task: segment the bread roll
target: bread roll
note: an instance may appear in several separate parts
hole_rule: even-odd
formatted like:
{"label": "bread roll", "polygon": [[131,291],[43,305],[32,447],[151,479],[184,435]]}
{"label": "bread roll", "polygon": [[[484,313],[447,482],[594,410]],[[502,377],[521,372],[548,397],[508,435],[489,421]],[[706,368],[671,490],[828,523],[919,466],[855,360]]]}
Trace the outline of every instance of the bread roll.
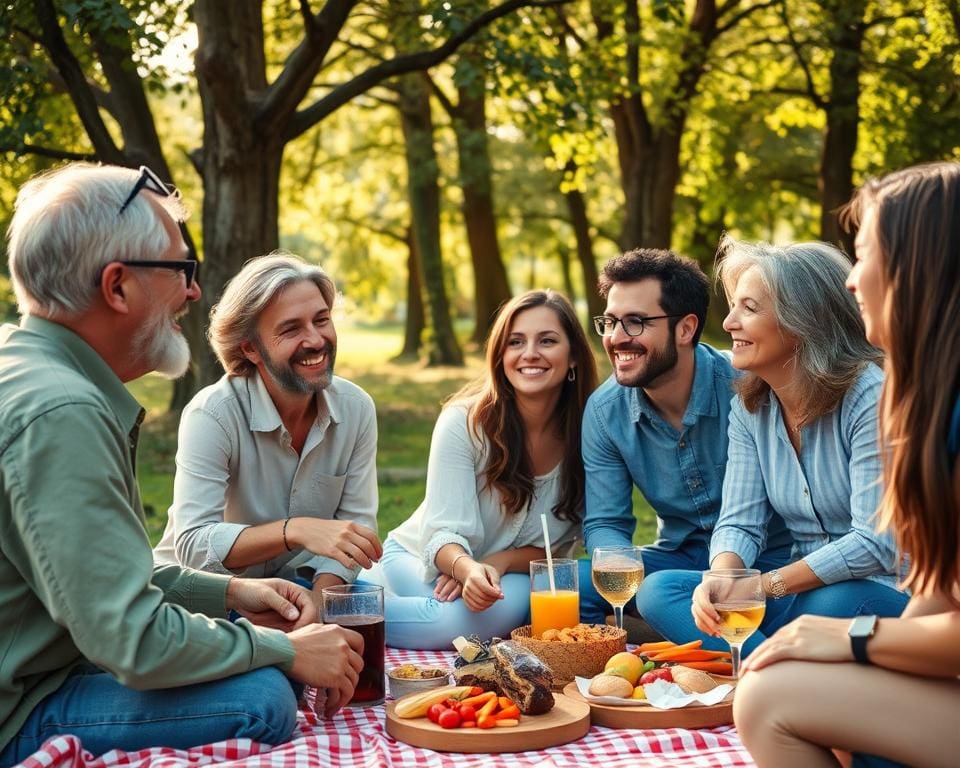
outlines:
{"label": "bread roll", "polygon": [[684,689],[687,693],[704,693],[715,688],[718,684],[711,676],[701,670],[686,667],[682,666],[674,666],[670,668],[674,681]]}
{"label": "bread roll", "polygon": [[594,677],[591,682],[589,689],[590,694],[596,696],[609,696],[626,698],[632,695],[634,688],[628,681],[621,677],[607,674],[601,674]]}

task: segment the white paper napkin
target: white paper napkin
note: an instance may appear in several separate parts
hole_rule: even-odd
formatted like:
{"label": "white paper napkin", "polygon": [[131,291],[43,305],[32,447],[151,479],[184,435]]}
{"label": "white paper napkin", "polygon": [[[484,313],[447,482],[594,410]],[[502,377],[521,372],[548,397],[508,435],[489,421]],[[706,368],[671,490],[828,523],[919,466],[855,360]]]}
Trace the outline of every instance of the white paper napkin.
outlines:
{"label": "white paper napkin", "polygon": [[719,703],[734,689],[731,684],[722,684],[704,694],[685,693],[681,687],[675,683],[659,680],[643,686],[647,699],[639,699],[605,696],[596,696],[589,694],[591,679],[575,677],[578,690],[584,698],[591,702],[600,703],[617,706],[651,706],[661,709],[672,709],[695,705],[711,705]]}

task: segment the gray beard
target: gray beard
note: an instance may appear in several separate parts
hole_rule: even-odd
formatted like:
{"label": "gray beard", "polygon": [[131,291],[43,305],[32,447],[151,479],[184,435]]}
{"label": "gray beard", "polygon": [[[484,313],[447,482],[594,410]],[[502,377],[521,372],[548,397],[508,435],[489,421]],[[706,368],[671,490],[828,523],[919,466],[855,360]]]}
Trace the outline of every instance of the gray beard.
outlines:
{"label": "gray beard", "polygon": [[311,382],[295,372],[290,364],[276,365],[267,352],[259,337],[254,337],[254,343],[268,372],[274,380],[284,391],[294,394],[316,394],[327,388],[330,384],[333,376],[336,351],[336,346],[328,345],[326,352],[329,358],[327,370],[317,382]]}

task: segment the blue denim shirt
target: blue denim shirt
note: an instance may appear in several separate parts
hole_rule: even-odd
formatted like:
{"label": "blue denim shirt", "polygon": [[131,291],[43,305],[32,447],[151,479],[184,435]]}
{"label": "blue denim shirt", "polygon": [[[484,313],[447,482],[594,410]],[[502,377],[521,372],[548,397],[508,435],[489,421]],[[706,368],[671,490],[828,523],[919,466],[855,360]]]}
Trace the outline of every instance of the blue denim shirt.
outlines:
{"label": "blue denim shirt", "polygon": [[[592,394],[585,409],[582,432],[582,452],[586,475],[586,509],[583,528],[588,552],[597,546],[631,545],[636,523],[631,505],[634,484],[658,514],[657,548],[673,551],[692,541],[707,547],[719,514],[727,453],[727,431],[733,383],[737,376],[726,355],[701,342],[695,351],[695,372],[690,398],[682,422],[683,430],[678,432],[654,409],[641,388],[620,386],[613,375]],[[770,538],[770,546],[788,544],[789,536],[780,526]]]}
{"label": "blue denim shirt", "polygon": [[730,416],[728,466],[723,491],[724,505],[711,542],[710,560],[722,552],[736,552],[749,568],[763,547],[766,520],[775,512],[780,514],[794,537],[793,559],[802,558],[821,581],[827,584],[863,577],[895,588],[896,547],[890,533],[879,534],[875,529],[875,516],[882,493],[878,422],[878,400],[884,376],[879,368],[871,364],[849,389],[838,407],[804,428],[799,458],[790,442],[777,398],[771,394],[755,413],[749,413],[737,397]]}

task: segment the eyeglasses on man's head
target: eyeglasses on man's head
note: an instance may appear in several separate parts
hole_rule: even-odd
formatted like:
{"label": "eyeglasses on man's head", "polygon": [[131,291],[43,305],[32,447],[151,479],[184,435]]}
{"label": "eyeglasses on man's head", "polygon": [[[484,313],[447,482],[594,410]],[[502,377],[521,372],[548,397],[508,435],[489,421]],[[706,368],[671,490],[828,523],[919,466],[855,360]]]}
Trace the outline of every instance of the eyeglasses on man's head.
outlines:
{"label": "eyeglasses on man's head", "polygon": [[116,260],[104,265],[98,270],[95,280],[94,285],[99,287],[103,272],[110,263],[119,263],[131,267],[158,268],[182,271],[185,277],[186,285],[188,289],[195,281],[199,282],[199,276],[200,262],[194,259],[186,260]]}
{"label": "eyeglasses on man's head", "polygon": [[635,337],[642,335],[647,325],[656,320],[663,319],[683,317],[683,314],[669,314],[657,316],[626,315],[620,318],[609,315],[594,316],[593,322],[597,334],[601,336],[612,336],[619,322],[628,336]]}
{"label": "eyeglasses on man's head", "polygon": [[140,174],[131,191],[120,207],[117,215],[122,215],[123,213],[141,191],[145,189],[161,196],[166,197],[172,196],[179,199],[180,195],[179,191],[174,185],[163,182],[151,169],[146,166],[140,166]]}

